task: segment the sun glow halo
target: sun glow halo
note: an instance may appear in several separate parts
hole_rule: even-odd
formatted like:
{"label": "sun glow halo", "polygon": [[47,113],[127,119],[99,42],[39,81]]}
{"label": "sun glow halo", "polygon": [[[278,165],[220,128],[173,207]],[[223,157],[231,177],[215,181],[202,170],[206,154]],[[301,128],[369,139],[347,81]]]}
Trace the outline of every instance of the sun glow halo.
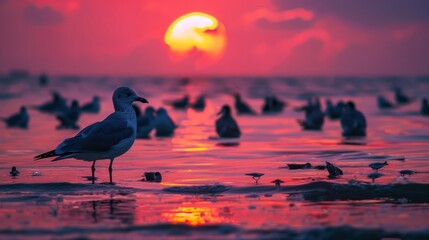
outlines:
{"label": "sun glow halo", "polygon": [[214,17],[208,14],[197,12],[193,12],[182,16],[175,20],[169,27],[164,37],[164,41],[174,53],[181,55],[185,55],[190,52],[195,50],[195,49],[207,54],[212,57],[218,57],[222,54],[226,44],[225,29],[223,25]]}

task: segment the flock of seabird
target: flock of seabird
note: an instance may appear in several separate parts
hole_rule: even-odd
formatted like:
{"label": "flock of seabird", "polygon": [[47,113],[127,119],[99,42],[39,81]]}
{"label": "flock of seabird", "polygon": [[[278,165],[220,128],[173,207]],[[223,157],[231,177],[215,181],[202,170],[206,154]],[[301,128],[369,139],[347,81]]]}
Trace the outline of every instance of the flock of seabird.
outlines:
{"label": "flock of seabird", "polygon": [[[148,105],[143,114],[139,107],[132,103],[136,101],[148,103],[146,99],[140,97],[131,89],[127,87],[120,87],[114,91],[112,98],[115,111],[102,121],[90,125],[83,129],[75,136],[64,140],[54,149],[35,157],[36,160],[55,156],[55,161],[71,158],[92,162],[92,182],[95,182],[95,164],[98,159],[110,159],[109,171],[110,183],[113,183],[112,166],[114,159],[128,151],[133,144],[136,138],[149,138],[151,132],[155,130],[155,136],[162,137],[172,136],[177,126],[168,114],[166,109],[162,107],[157,110]],[[351,101],[334,104],[328,99],[326,103],[326,111],[322,110],[319,98],[310,98],[305,106],[294,109],[305,113],[305,118],[297,121],[304,130],[322,130],[325,116],[333,120],[339,119],[342,130],[342,135],[346,137],[361,137],[366,136],[367,123],[364,114],[357,109],[355,103]],[[94,96],[92,101],[82,106],[74,99],[69,107],[66,99],[54,91],[50,102],[31,107],[45,113],[55,114],[59,122],[58,129],[79,129],[77,123],[82,113],[98,113],[100,109],[100,97]],[[238,123],[234,118],[230,106],[224,105],[218,113],[219,117],[215,123],[215,130],[220,138],[238,138],[242,135]],[[171,106],[175,109],[181,109],[192,108],[198,111],[204,109],[206,105],[204,95],[200,95],[192,104],[188,94],[182,98],[174,101],[165,101],[164,103]],[[27,128],[30,117],[24,105],[19,112],[7,118],[2,119],[8,127]],[[272,114],[281,112],[288,104],[273,96],[267,96],[261,109],[262,114]],[[257,113],[241,97],[239,93],[233,94],[235,111],[239,115],[256,115]],[[316,166],[320,169],[326,169],[331,177],[343,176],[343,171],[329,162],[326,162],[326,166]],[[395,91],[395,98],[399,106],[408,103],[413,100],[407,97],[398,87]],[[379,109],[392,108],[396,106],[387,100],[384,96],[378,96],[377,100]],[[379,178],[378,170],[388,164],[384,163],[373,163],[368,166],[376,171],[369,178]],[[290,169],[302,169],[311,168],[311,164],[288,164]],[[421,111],[422,115],[429,115],[429,108],[427,100],[423,98]],[[257,182],[263,173],[249,173]],[[10,173],[13,177],[19,175],[19,172],[14,166]],[[402,170],[404,175],[414,173],[410,170]],[[277,179],[272,182],[279,186],[282,181]]]}

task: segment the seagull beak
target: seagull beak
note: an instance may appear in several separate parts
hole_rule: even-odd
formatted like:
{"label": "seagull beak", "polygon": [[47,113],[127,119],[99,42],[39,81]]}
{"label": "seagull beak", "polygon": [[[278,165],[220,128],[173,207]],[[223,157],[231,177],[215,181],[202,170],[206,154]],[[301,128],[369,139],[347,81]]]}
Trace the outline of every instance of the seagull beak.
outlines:
{"label": "seagull beak", "polygon": [[137,101],[144,103],[149,103],[146,99],[141,97],[138,97],[134,100]]}

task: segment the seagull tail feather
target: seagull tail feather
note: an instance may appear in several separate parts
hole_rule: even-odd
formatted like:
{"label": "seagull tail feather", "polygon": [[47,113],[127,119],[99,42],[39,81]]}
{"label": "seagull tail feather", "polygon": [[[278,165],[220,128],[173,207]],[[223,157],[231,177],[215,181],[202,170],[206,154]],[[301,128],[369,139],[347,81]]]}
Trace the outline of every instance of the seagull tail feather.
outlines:
{"label": "seagull tail feather", "polygon": [[38,160],[51,157],[58,156],[58,154],[54,151],[56,150],[54,150],[47,152],[36,156],[35,155],[34,160]]}

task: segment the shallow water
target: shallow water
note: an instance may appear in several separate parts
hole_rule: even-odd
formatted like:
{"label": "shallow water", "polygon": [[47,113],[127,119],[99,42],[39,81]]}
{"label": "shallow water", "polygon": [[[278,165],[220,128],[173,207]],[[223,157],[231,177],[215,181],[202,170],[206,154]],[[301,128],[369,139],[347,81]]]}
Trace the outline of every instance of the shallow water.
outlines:
{"label": "shallow water", "polygon": [[[175,78],[107,77],[54,77],[49,88],[38,87],[36,79],[8,80],[2,77],[0,95],[0,117],[16,112],[20,105],[37,105],[50,99],[50,91],[57,90],[70,100],[76,98],[83,104],[96,95],[101,96],[102,110],[99,114],[83,114],[79,123],[81,127],[103,119],[112,111],[111,94],[117,86],[127,85],[132,87],[155,107],[160,107],[165,99],[176,99],[187,93],[193,98],[202,93],[207,94],[207,107],[202,113],[193,110],[177,111],[166,108],[179,126],[174,137],[137,140],[129,152],[115,160],[113,173],[115,186],[100,184],[108,181],[108,161],[98,161],[96,165],[97,184],[93,185],[85,178],[91,174],[90,163],[74,160],[52,162],[48,159],[33,162],[34,155],[53,149],[60,141],[77,133],[71,130],[56,130],[57,120],[51,115],[31,110],[29,130],[0,128],[0,236],[7,238],[49,238],[64,237],[115,238],[119,236],[155,238],[232,238],[258,239],[262,238],[321,239],[379,239],[383,237],[393,237],[405,239],[428,239],[429,167],[429,119],[419,115],[420,99],[429,92],[429,80],[422,78],[268,78],[194,78],[189,85],[183,86]],[[354,100],[358,108],[365,113],[369,126],[366,139],[352,140],[342,138],[338,121],[325,120],[323,131],[302,131],[295,121],[304,114],[293,111],[293,107],[304,105],[307,96],[318,95],[323,101],[328,97],[334,100]],[[215,138],[214,125],[216,114],[224,103],[232,104],[233,100],[230,94],[239,91],[255,110],[260,111],[263,96],[274,93],[290,105],[279,115],[236,116],[244,136],[238,140],[220,140]],[[406,93],[416,98],[415,102],[390,111],[379,111],[376,106],[376,95],[383,94],[392,99],[391,89],[401,85]],[[327,170],[288,170],[287,163],[309,163],[322,166],[328,160],[343,169],[344,176],[329,180]],[[377,161],[388,161],[389,165],[378,171],[384,175],[373,182],[366,176],[373,171],[367,165]],[[158,171],[164,176],[161,183],[141,182],[143,172]],[[257,184],[246,174],[251,172],[265,173]],[[19,177],[9,177],[11,166],[16,166],[21,173]],[[397,172],[404,169],[415,170],[416,174],[404,177]],[[281,188],[276,188],[271,181],[278,178],[284,181]],[[34,171],[40,171],[42,176],[31,176]]]}

